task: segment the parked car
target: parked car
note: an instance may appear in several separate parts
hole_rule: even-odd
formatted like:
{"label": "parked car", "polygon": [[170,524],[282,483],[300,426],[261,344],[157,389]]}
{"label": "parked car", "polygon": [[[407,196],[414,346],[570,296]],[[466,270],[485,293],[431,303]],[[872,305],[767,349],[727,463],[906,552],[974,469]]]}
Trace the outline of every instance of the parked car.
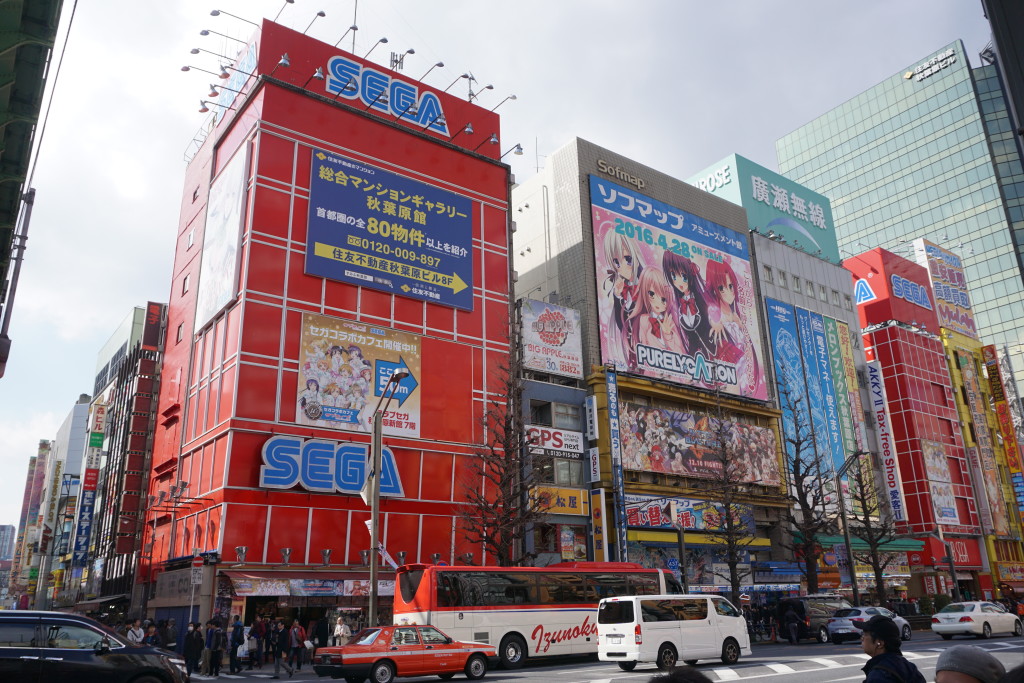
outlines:
{"label": "parked car", "polygon": [[779,637],[783,639],[787,637],[784,625],[784,616],[789,606],[793,606],[800,619],[800,624],[798,634],[798,639],[813,638],[820,643],[828,642],[829,638],[828,620],[837,610],[853,608],[851,604],[843,597],[837,594],[812,594],[781,600],[778,606],[777,616],[779,625]]}
{"label": "parked car", "polygon": [[847,641],[859,641],[862,633],[857,624],[862,625],[874,616],[879,615],[891,618],[899,628],[902,641],[911,640],[912,632],[910,624],[906,619],[883,607],[862,607],[860,608],[846,608],[838,610],[828,621],[827,625],[830,639],[837,644]]}
{"label": "parked car", "polygon": [[1018,616],[1007,611],[1003,606],[993,602],[977,601],[951,603],[932,616],[931,629],[947,641],[957,634],[972,635],[981,638],[988,638],[994,633],[1011,633],[1017,636],[1022,635],[1022,625]]}
{"label": "parked car", "polygon": [[653,662],[662,670],[671,670],[680,660],[692,665],[701,659],[720,658],[725,664],[734,664],[742,654],[751,655],[750,641],[746,623],[741,611],[724,598],[702,594],[688,595],[648,595],[605,598],[599,602],[597,619],[598,657],[600,661],[615,661],[622,670],[632,671],[639,662]]}
{"label": "parked car", "polygon": [[317,648],[313,657],[313,667],[318,676],[345,679],[347,683],[361,683],[368,678],[375,683],[390,683],[397,677],[437,675],[443,680],[451,679],[458,673],[464,673],[471,680],[483,678],[488,668],[488,661],[497,658],[497,647],[481,643],[456,641],[439,630],[429,625],[370,627],[357,632],[346,645]]}
{"label": "parked car", "polygon": [[158,681],[162,683],[188,683],[185,661],[173,652],[150,646],[132,644],[105,626],[87,617],[68,613],[36,611],[6,611],[0,611],[0,681],[17,681],[21,683],[64,683],[70,681],[88,683],[116,683],[140,680]]}

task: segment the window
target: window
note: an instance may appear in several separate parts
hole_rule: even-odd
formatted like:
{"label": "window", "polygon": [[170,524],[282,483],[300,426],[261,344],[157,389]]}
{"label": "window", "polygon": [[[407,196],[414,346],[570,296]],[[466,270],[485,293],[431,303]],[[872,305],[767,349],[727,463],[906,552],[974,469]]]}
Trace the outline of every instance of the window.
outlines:
{"label": "window", "polygon": [[180,323],[177,328],[176,333],[176,343],[180,343],[183,339],[183,335],[184,323]]}
{"label": "window", "polygon": [[189,231],[187,238],[187,249],[190,249],[194,244],[194,238],[195,228]]}
{"label": "window", "polygon": [[415,627],[404,627],[395,629],[392,642],[393,645],[419,645],[419,636]]}
{"label": "window", "polygon": [[717,597],[713,597],[712,600],[716,611],[719,615],[735,617],[740,617],[741,615],[738,609],[725,599]]}
{"label": "window", "polygon": [[828,302],[828,289],[823,285],[819,285],[819,297],[822,302]]}
{"label": "window", "polygon": [[579,406],[559,403],[554,403],[554,422],[553,426],[556,428],[578,431],[582,429],[581,411]]}
{"label": "window", "polygon": [[778,271],[778,283],[780,287],[787,288],[787,282],[786,273],[782,271]]}
{"label": "window", "polygon": [[853,310],[852,299],[850,295],[844,295],[844,305],[847,310]]}
{"label": "window", "polygon": [[840,296],[838,290],[832,290],[832,301],[833,305],[838,306],[840,305]]}
{"label": "window", "polygon": [[93,650],[106,637],[106,635],[81,625],[64,623],[44,623],[43,627],[46,634],[44,647],[51,649]]}
{"label": "window", "polygon": [[551,458],[541,464],[537,469],[537,475],[538,483],[551,484],[562,486],[581,487],[585,484],[584,475],[588,468],[584,467],[582,460],[575,460],[560,458]]}
{"label": "window", "polygon": [[809,280],[805,280],[806,286],[806,290],[805,292],[808,297],[813,298],[815,297],[815,291],[813,282]]}
{"label": "window", "polygon": [[182,288],[181,293],[182,295],[186,294],[189,290],[189,284],[190,278],[189,274],[186,274],[183,279],[182,284]]}
{"label": "window", "polygon": [[448,638],[436,629],[431,627],[420,627],[420,635],[424,644],[444,644],[448,642]]}
{"label": "window", "polygon": [[666,621],[702,620],[708,617],[707,598],[695,598],[693,599],[641,600],[641,607],[642,620],[645,622]]}
{"label": "window", "polygon": [[772,272],[772,267],[765,265],[763,268],[764,277],[764,281],[768,283],[773,283]]}
{"label": "window", "polygon": [[792,285],[794,290],[798,292],[800,291],[801,281],[799,277],[792,275]]}
{"label": "window", "polygon": [[37,648],[35,622],[15,622],[0,623],[0,648]]}

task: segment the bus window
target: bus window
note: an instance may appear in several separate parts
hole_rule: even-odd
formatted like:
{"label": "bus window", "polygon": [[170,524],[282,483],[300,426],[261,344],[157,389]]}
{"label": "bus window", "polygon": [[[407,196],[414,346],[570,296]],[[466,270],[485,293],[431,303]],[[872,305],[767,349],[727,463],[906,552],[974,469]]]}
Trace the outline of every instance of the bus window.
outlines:
{"label": "bus window", "polygon": [[683,594],[684,592],[683,587],[673,574],[664,570],[663,575],[665,578],[665,587],[666,585],[665,593],[672,594]]}
{"label": "bus window", "polygon": [[538,575],[538,599],[541,604],[577,604],[587,602],[593,602],[593,597],[588,597],[588,591],[581,576],[576,576],[568,574],[544,573]]}
{"label": "bus window", "polygon": [[609,597],[623,596],[628,594],[628,585],[625,576],[613,574],[591,574],[586,577],[588,582],[592,585],[597,599]]}
{"label": "bus window", "polygon": [[411,570],[401,573],[399,579],[400,589],[402,598],[406,603],[413,602],[423,577],[423,569]]}
{"label": "bus window", "polygon": [[460,575],[446,572],[437,572],[437,605],[440,607],[457,607],[463,604],[460,587]]}
{"label": "bus window", "polygon": [[656,595],[660,593],[659,579],[657,574],[636,574],[628,576],[629,588],[629,594],[634,595]]}

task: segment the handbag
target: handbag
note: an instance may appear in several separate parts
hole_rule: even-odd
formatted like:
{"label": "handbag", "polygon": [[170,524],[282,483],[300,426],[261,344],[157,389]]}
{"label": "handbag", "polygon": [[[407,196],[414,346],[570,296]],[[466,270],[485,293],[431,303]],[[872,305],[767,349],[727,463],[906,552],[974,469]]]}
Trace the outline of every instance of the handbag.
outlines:
{"label": "handbag", "polygon": [[314,644],[308,639],[304,641],[304,644],[307,649],[314,649]]}
{"label": "handbag", "polygon": [[236,656],[240,658],[244,658],[248,656],[248,647],[246,643],[242,643],[237,646],[236,651]]}

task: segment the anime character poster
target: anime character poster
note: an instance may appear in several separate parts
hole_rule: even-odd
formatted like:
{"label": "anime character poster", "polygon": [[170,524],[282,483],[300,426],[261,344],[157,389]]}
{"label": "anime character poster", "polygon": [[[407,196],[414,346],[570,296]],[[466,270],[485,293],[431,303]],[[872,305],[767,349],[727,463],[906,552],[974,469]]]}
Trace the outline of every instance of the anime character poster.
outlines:
{"label": "anime character poster", "polygon": [[[623,403],[623,413],[620,422],[622,430],[622,460],[624,469],[672,474],[701,478],[720,479],[723,475],[719,446],[716,442],[718,430],[715,418],[692,413]],[[730,465],[737,468],[732,477],[744,482],[756,483],[767,486],[778,486],[781,481],[774,434],[769,428],[727,421],[725,432],[728,441],[725,445]]]}
{"label": "anime character poster", "polygon": [[768,396],[747,236],[592,175],[590,183],[602,355],[604,362],[613,362],[618,370],[704,389],[716,389],[731,395],[761,400]]}
{"label": "anime character poster", "polygon": [[[814,438],[802,360],[800,343],[797,330],[794,308],[786,303],[768,298],[766,304],[770,338],[774,359],[782,416],[781,426],[785,437],[785,447],[790,459],[797,459],[795,441],[802,441],[810,446],[799,457],[813,457]],[[801,433],[796,433],[799,424]]]}
{"label": "anime character poster", "polygon": [[384,433],[392,435],[420,436],[420,394],[417,390],[421,369],[421,341],[418,335],[363,323],[358,323],[316,314],[304,313],[299,358],[298,396],[296,407],[296,421],[300,424],[368,433],[372,431],[373,413],[392,375],[401,368],[407,370],[410,375],[400,381],[383,419]]}

